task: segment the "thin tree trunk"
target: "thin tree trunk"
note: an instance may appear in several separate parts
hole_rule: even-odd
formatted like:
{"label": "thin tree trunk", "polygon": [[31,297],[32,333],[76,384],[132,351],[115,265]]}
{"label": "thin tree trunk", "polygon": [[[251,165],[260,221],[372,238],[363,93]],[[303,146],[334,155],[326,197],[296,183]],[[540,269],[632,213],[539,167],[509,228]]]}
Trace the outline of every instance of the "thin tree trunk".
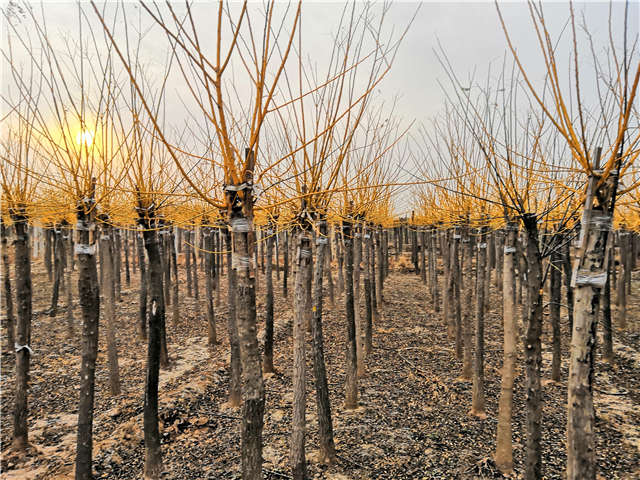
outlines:
{"label": "thin tree trunk", "polygon": [[66,222],[67,235],[63,237],[63,248],[66,249],[66,267],[64,272],[65,276],[66,292],[66,305],[67,309],[66,313],[67,329],[67,337],[71,340],[75,338],[75,332],[73,310],[73,300],[71,278],[71,265],[74,254],[73,250],[71,246],[74,243],[67,240],[72,235],[72,231]]}
{"label": "thin tree trunk", "polygon": [[266,292],[265,306],[266,310],[265,323],[264,358],[263,369],[264,373],[274,373],[273,359],[274,325],[274,309],[273,272],[273,254],[274,234],[270,227],[267,231],[265,284]]}
{"label": "thin tree trunk", "polygon": [[217,344],[217,334],[215,322],[215,318],[213,292],[213,281],[214,269],[213,260],[213,238],[212,229],[209,227],[203,227],[202,234],[204,238],[205,260],[205,277],[206,293],[208,336],[208,344],[211,349]]}
{"label": "thin tree trunk", "polygon": [[63,249],[61,231],[58,225],[51,229],[49,234],[53,237],[53,263],[54,261],[53,270],[53,282],[51,305],[48,312],[50,317],[55,317],[57,314],[60,286],[63,279],[63,267],[62,263],[63,259]]}
{"label": "thin tree trunk", "polygon": [[46,224],[42,230],[44,238],[44,261],[45,267],[48,277],[48,281],[51,282],[52,280],[52,257],[53,253],[52,236],[52,229]]}
{"label": "thin tree trunk", "polygon": [[137,245],[137,254],[139,267],[140,279],[139,305],[138,326],[138,330],[139,338],[146,340],[147,338],[147,309],[148,293],[147,289],[148,283],[148,276],[146,268],[146,264],[143,241],[142,240],[143,232],[141,232],[140,237],[136,236],[138,238]]}
{"label": "thin tree trunk", "polygon": [[13,448],[18,451],[24,451],[28,446],[28,384],[31,354],[32,356],[31,343],[32,295],[31,262],[29,232],[28,219],[23,209],[19,208],[11,212],[15,234],[14,243],[14,261],[16,288],[17,318],[15,345],[15,360],[16,370],[15,377],[16,385],[15,389]]}
{"label": "thin tree trunk", "polygon": [[338,294],[343,293],[345,288],[344,281],[344,252],[341,244],[340,233],[337,229],[335,233],[336,254],[338,266],[338,277],[337,284]]}
{"label": "thin tree trunk", "polygon": [[111,245],[113,258],[114,259],[113,264],[114,279],[115,293],[115,297],[116,301],[121,302],[121,254],[122,246],[121,235],[121,231],[118,227],[113,230],[113,240]]}
{"label": "thin tree trunk", "polygon": [[461,235],[457,226],[453,235],[453,241],[451,245],[451,258],[452,266],[450,274],[450,287],[453,298],[454,311],[453,312],[455,319],[455,342],[456,358],[461,361],[464,355],[462,314],[461,295],[460,281],[461,277],[461,271],[459,255],[459,246]]}
{"label": "thin tree trunk", "polygon": [[144,428],[145,459],[144,472],[145,478],[159,479],[162,469],[162,458],[158,420],[158,397],[159,373],[162,354],[162,325],[165,312],[163,280],[164,270],[162,259],[161,240],[153,223],[155,219],[155,212],[149,207],[144,209],[140,206],[139,214],[143,229],[144,244],[149,262],[149,289],[151,307],[149,317],[147,363],[143,418]]}
{"label": "thin tree trunk", "polygon": [[485,407],[484,380],[484,332],[485,292],[486,272],[485,274],[487,252],[486,233],[486,227],[480,228],[480,237],[477,246],[477,254],[476,275],[477,279],[475,321],[476,319],[475,348],[471,414],[478,417],[486,418]]}
{"label": "thin tree trunk", "polygon": [[620,329],[623,332],[627,330],[627,292],[626,281],[628,266],[626,261],[627,257],[627,235],[624,231],[619,233],[620,257],[620,271],[616,287],[617,289],[616,307],[617,315],[617,322]]}
{"label": "thin tree trunk", "polygon": [[313,360],[317,407],[319,446],[319,462],[332,465],[336,457],[329,394],[324,355],[322,324],[323,296],[323,270],[325,250],[329,244],[330,236],[327,231],[327,225],[325,220],[321,220],[318,227],[320,234],[316,241],[316,259],[313,282],[312,337]]}
{"label": "thin tree trunk", "polygon": [[605,285],[604,292],[602,296],[603,308],[603,356],[605,361],[611,364],[614,362],[614,357],[612,333],[611,296],[611,287],[610,272],[613,263],[611,259],[613,255],[612,249],[606,254],[609,255],[607,278]]}
{"label": "thin tree trunk", "polygon": [[95,226],[92,211],[84,211],[91,209],[94,203],[87,202],[78,206],[78,241],[75,247],[78,258],[78,289],[83,321],[82,338],[82,355],[80,377],[77,441],[76,466],[75,476],[76,480],[90,480],[92,476],[92,437],[95,385],[95,368],[98,350],[99,326],[100,303],[95,252],[95,243],[90,245],[90,229]]}
{"label": "thin tree trunk", "polygon": [[305,332],[307,321],[307,297],[312,293],[307,289],[310,282],[312,264],[311,236],[305,231],[301,231],[297,236],[295,290],[295,314],[293,326],[293,372],[292,376],[293,386],[293,407],[292,428],[290,452],[290,461],[293,479],[301,480],[306,478],[305,442],[305,413],[306,403],[305,380]]}
{"label": "thin tree trunk", "polygon": [[552,367],[551,379],[556,382],[560,382],[561,368],[561,341],[560,318],[561,295],[562,275],[562,258],[560,252],[554,250],[551,255],[551,262],[550,287],[551,291],[550,300],[550,312],[553,335],[553,344]]}
{"label": "thin tree trunk", "polygon": [[517,342],[515,315],[515,285],[516,281],[515,272],[516,237],[517,227],[512,223],[508,223],[506,230],[503,255],[503,261],[498,263],[503,265],[503,317],[504,327],[503,362],[499,405],[495,463],[505,475],[513,471],[512,424],[513,392],[516,356],[516,340]]}
{"label": "thin tree trunk", "polygon": [[124,229],[124,239],[125,265],[125,280],[127,287],[130,287],[130,262],[129,233],[129,229]]}
{"label": "thin tree trunk", "polygon": [[102,287],[102,291],[104,300],[104,316],[106,320],[107,328],[106,336],[107,344],[110,394],[115,396],[120,394],[120,386],[119,369],[116,336],[115,329],[115,305],[116,297],[115,290],[114,265],[116,261],[113,255],[112,234],[112,228],[109,224],[107,219],[105,218],[102,224],[102,233],[100,237],[100,247],[103,252],[104,266],[104,279]]}
{"label": "thin tree trunk", "polygon": [[382,227],[379,227],[378,245],[377,252],[377,261],[378,267],[377,271],[378,285],[376,289],[376,302],[380,309],[382,306],[384,298],[383,296],[384,280],[385,277],[383,267],[383,254],[381,246],[382,246],[382,239],[380,238],[382,234]]}
{"label": "thin tree trunk", "polygon": [[474,281],[473,270],[473,245],[468,227],[464,231],[463,243],[465,252],[464,273],[464,278],[462,284],[464,285],[465,299],[463,311],[463,334],[464,346],[463,365],[461,374],[461,378],[471,380],[473,372],[473,357],[472,346],[473,330],[472,326],[473,296]]}
{"label": "thin tree trunk", "polygon": [[355,332],[356,338],[356,346],[357,372],[358,376],[363,376],[365,372],[364,357],[363,327],[362,320],[362,316],[360,300],[360,281],[362,249],[362,227],[359,225],[355,225],[355,238],[353,242],[354,255],[353,266],[354,309]]}
{"label": "thin tree trunk", "polygon": [[358,392],[356,342],[354,303],[353,276],[354,263],[353,262],[353,243],[351,223],[347,221],[343,221],[343,232],[345,256],[345,301],[346,307],[347,339],[346,362],[345,369],[346,373],[345,386],[345,409],[355,409],[358,405]]}
{"label": "thin tree trunk", "polygon": [[527,421],[526,466],[525,479],[530,480],[536,480],[542,477],[541,462],[542,392],[540,377],[541,363],[542,303],[542,277],[541,258],[538,245],[537,216],[530,214],[523,217],[527,236],[526,249],[526,255],[527,273],[526,277],[529,302],[524,348],[525,356]]}
{"label": "thin tree trunk", "polygon": [[227,316],[228,334],[230,346],[230,379],[228,400],[228,404],[233,408],[241,406],[241,371],[240,348],[236,318],[235,271],[232,267],[232,241],[230,229],[226,228],[225,231],[228,285],[228,312]]}
{"label": "thin tree trunk", "polygon": [[[363,245],[364,283],[365,309],[365,316],[362,334],[363,354],[369,353],[372,341],[372,308],[371,267],[370,269],[371,262],[370,258],[372,254],[371,249],[371,236],[374,235],[374,231],[369,232],[367,229],[363,231]],[[375,283],[375,278],[373,280]]]}
{"label": "thin tree trunk", "polygon": [[283,282],[283,297],[288,299],[288,284],[289,262],[289,232],[285,230],[284,235],[284,240],[283,251],[284,261]]}
{"label": "thin tree trunk", "polygon": [[187,281],[187,294],[189,297],[193,297],[192,286],[192,276],[191,253],[191,233],[188,229],[184,234],[185,238],[185,243],[184,247],[185,255],[185,265]]}
{"label": "thin tree trunk", "polygon": [[170,256],[174,279],[173,280],[173,301],[172,305],[173,307],[172,314],[173,324],[177,326],[180,318],[179,311],[179,281],[175,235],[173,229],[171,229],[170,238],[170,243],[169,247],[170,251]]}

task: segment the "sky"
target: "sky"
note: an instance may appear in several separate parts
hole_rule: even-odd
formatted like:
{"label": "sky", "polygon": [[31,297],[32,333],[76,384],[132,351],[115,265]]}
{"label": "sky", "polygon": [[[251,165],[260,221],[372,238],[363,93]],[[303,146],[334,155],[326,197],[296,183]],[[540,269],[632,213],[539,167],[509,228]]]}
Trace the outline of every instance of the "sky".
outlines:
{"label": "sky", "polygon": [[[383,29],[395,38],[410,26],[400,46],[391,71],[375,92],[375,99],[390,104],[397,98],[395,114],[402,118],[403,125],[412,122],[428,124],[433,117],[441,114],[446,98],[445,91],[451,92],[451,84],[435,52],[444,52],[462,83],[474,88],[474,84],[484,84],[489,66],[496,75],[500,69],[504,58],[512,60],[494,3],[481,1],[465,2],[426,2],[422,3],[401,1],[391,4]],[[336,36],[344,2],[303,2],[302,25],[302,39],[303,49],[310,62],[320,69],[328,62],[332,40]],[[532,80],[539,84],[544,78],[544,70],[526,2],[514,1],[500,4],[508,30]],[[615,25],[621,25],[624,2],[576,2],[573,6],[581,27],[584,22],[593,38],[598,55],[604,58],[603,52],[608,46],[608,16],[611,7]],[[42,5],[33,3],[36,9],[42,8],[51,40],[57,49],[63,50],[62,38],[77,39],[77,10],[71,2],[46,2]],[[564,75],[569,78],[570,30],[565,28],[569,13],[569,3],[559,1],[542,3],[552,37],[558,40],[558,55],[567,71]],[[167,111],[169,119],[178,124],[190,121],[189,94],[180,75],[170,77]],[[142,52],[143,60],[152,73],[156,67],[159,73],[166,58],[167,46],[166,36],[156,26],[147,31]],[[203,42],[214,45],[215,6],[204,2],[194,2],[194,9],[197,27]],[[581,34],[578,41],[581,53],[580,65],[586,80],[583,87],[587,100],[595,100],[589,89],[593,66],[585,36]],[[631,38],[637,37],[640,18],[639,2],[631,2],[629,6],[629,25]],[[11,83],[5,59],[2,74],[2,90],[5,95]],[[142,10],[134,3],[126,3],[130,21],[136,26],[135,16]],[[2,23],[2,48],[6,52],[8,35],[12,35],[4,19]],[[89,23],[97,27],[97,20],[88,4],[84,2]],[[144,13],[140,24],[145,31],[152,23]],[[251,9],[260,10],[262,3],[252,2]],[[122,30],[116,29],[116,39],[122,41]],[[373,10],[381,11],[382,3],[374,3]],[[176,2],[176,10],[184,9],[184,3]],[[619,29],[613,32],[617,39],[621,38]],[[279,2],[277,8],[284,9],[287,4]],[[236,79],[237,83],[241,91],[242,79]],[[14,61],[19,62],[19,53]]]}

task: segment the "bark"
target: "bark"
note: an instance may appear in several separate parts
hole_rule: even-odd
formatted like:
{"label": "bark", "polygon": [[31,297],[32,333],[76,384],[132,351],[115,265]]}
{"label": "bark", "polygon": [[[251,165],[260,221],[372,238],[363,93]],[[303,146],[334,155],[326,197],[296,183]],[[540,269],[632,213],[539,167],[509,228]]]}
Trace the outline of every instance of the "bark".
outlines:
{"label": "bark", "polygon": [[292,376],[293,386],[293,407],[292,428],[290,452],[290,461],[293,479],[306,479],[305,442],[305,413],[306,403],[305,380],[305,330],[307,322],[307,298],[311,293],[308,288],[310,282],[312,253],[311,246],[311,238],[308,232],[302,230],[297,237],[295,292],[295,314],[293,326],[293,372]]}
{"label": "bark", "polygon": [[[199,292],[198,269],[198,264],[194,247],[190,248],[191,258],[192,277],[193,283],[193,291],[195,299],[199,301]],[[193,243],[194,246],[196,242],[196,233],[195,229],[192,233]]]}
{"label": "bark", "polygon": [[[378,287],[376,285],[376,274],[377,270],[376,267],[376,258],[375,251],[377,242],[374,241],[374,235],[371,235],[370,241],[370,263],[371,295],[372,323],[377,321],[379,317],[377,298]],[[365,347],[368,354],[372,349],[372,326],[369,334],[369,338],[365,337]]]}
{"label": "bark", "polygon": [[230,380],[228,400],[228,404],[232,407],[238,407],[241,403],[241,372],[240,349],[236,316],[235,275],[235,271],[232,267],[232,241],[230,229],[225,229],[226,250],[228,283],[228,311],[227,318],[228,334],[230,346]]}
{"label": "bark", "polygon": [[173,324],[177,326],[180,317],[179,312],[179,279],[177,261],[177,255],[176,248],[175,235],[172,228],[170,235],[170,243],[169,247],[170,249],[171,263],[174,277],[173,282],[173,286],[172,290],[173,296],[173,307],[172,314]]}
{"label": "bark", "polygon": [[285,230],[284,234],[283,259],[284,263],[283,278],[283,297],[286,298],[288,297],[288,284],[289,262],[289,232]]}
{"label": "bark", "polygon": [[262,370],[266,373],[270,373],[274,372],[273,359],[274,325],[274,303],[273,276],[272,272],[273,268],[273,252],[274,236],[273,232],[270,228],[267,232],[265,282],[266,294],[265,305],[266,309],[265,324],[264,362]]}
{"label": "bark", "polygon": [[87,202],[78,206],[78,236],[76,247],[78,254],[78,290],[83,322],[82,335],[82,357],[81,361],[77,440],[75,480],[88,480],[92,478],[92,434],[94,407],[95,381],[95,369],[98,350],[99,326],[100,303],[95,252],[95,244],[90,244],[90,228],[94,227],[92,207],[93,203]]}
{"label": "bark", "polygon": [[574,290],[571,284],[572,271],[571,250],[570,241],[565,238],[564,245],[563,259],[564,281],[566,289],[566,299],[568,312],[567,314],[570,336],[573,329],[574,303]]}
{"label": "bark", "polygon": [[192,276],[191,253],[191,232],[187,230],[184,235],[185,235],[185,243],[184,247],[185,255],[185,265],[187,281],[187,294],[189,297],[193,297],[192,286]]}
{"label": "bark", "polygon": [[477,245],[477,254],[476,275],[477,279],[475,319],[476,323],[475,342],[475,348],[472,395],[472,407],[471,414],[480,417],[486,418],[485,407],[484,380],[484,330],[485,292],[486,272],[485,274],[487,251],[486,234],[484,226],[480,231],[479,243]]}
{"label": "bark", "polygon": [[323,296],[323,270],[325,251],[329,244],[326,221],[320,220],[319,225],[320,236],[316,241],[316,259],[313,283],[313,297],[312,336],[313,362],[318,416],[319,462],[327,464],[334,463],[336,457],[329,394],[324,355],[322,324]]}
{"label": "bark", "polygon": [[[378,267],[377,271],[378,285],[376,289],[376,301],[377,305],[381,308],[383,303],[384,297],[383,298],[384,278],[385,278],[383,268],[383,257],[382,250],[380,247],[380,236],[378,236],[379,242],[378,240],[377,257],[377,261]],[[381,235],[382,231],[382,227],[380,227],[379,232]]]}
{"label": "bark", "polygon": [[364,357],[363,326],[360,299],[360,281],[362,254],[362,227],[356,224],[355,231],[355,237],[353,241],[354,258],[353,263],[354,312],[356,343],[357,373],[359,377],[365,374]]}
{"label": "bark", "polygon": [[52,260],[53,250],[52,239],[53,233],[51,228],[47,225],[43,228],[44,244],[44,261],[45,267],[48,277],[49,282],[53,281],[52,280]]}
{"label": "bark", "polygon": [[420,270],[421,280],[424,285],[427,281],[426,268],[426,233],[424,229],[420,227],[420,231],[416,233],[420,238],[420,261],[421,265]]}
{"label": "bark", "polygon": [[144,233],[140,233],[140,238],[136,235],[138,239],[137,244],[137,254],[139,267],[140,279],[139,305],[138,328],[139,338],[147,340],[147,323],[148,279],[143,241],[140,240]]}
{"label": "bark", "polygon": [[373,233],[372,230],[371,235],[367,229],[363,236],[363,248],[364,280],[365,314],[362,335],[363,354],[369,353],[372,341],[372,318],[373,312],[372,308],[371,267],[371,237]]}
{"label": "bark", "polygon": [[[595,414],[593,402],[593,370],[596,324],[601,289],[605,286],[608,269],[608,252],[611,240],[611,227],[617,183],[617,175],[610,175],[595,191],[598,176],[593,175],[589,180],[581,226],[580,248],[572,281],[575,287],[575,313],[572,336],[568,386],[567,443],[567,480],[594,480],[596,475],[595,440]],[[600,151],[596,149],[596,160],[599,160]],[[597,199],[598,205],[592,205]]]}
{"label": "bark", "polygon": [[145,478],[154,479],[160,478],[162,467],[162,459],[158,421],[158,396],[159,374],[162,352],[162,326],[165,312],[163,280],[164,270],[162,259],[161,238],[153,225],[155,214],[151,207],[139,210],[140,220],[143,227],[144,246],[146,251],[149,263],[149,291],[151,308],[149,314],[147,363],[143,418],[144,428],[145,460],[144,469]]}
{"label": "bark", "polygon": [[[253,205],[250,191],[241,191],[244,198],[239,197],[240,192],[227,192],[227,204],[229,208],[229,217],[232,228],[233,268],[236,272],[235,282],[236,312],[242,371],[243,389],[243,410],[241,432],[241,442],[242,448],[241,457],[243,480],[254,480],[262,478],[262,436],[265,396],[261,362],[256,332],[255,268],[250,259],[254,251],[255,233],[253,227]],[[252,184],[250,176],[253,171],[253,153],[247,149],[247,178],[243,178],[245,184]]]}
{"label": "bark", "polygon": [[326,236],[327,238],[327,242],[324,249],[327,253],[323,255],[324,257],[325,264],[322,269],[325,271],[327,279],[327,284],[329,295],[329,299],[330,305],[333,309],[335,302],[335,294],[334,283],[332,274],[331,261],[332,261],[331,236],[330,232],[327,232]]}
{"label": "bark", "polygon": [[8,235],[8,229],[5,223],[4,218],[0,217],[0,239],[2,247],[2,295],[4,300],[5,312],[5,327],[7,342],[6,351],[12,351],[16,342],[16,321],[13,310],[13,294],[11,290],[11,276],[9,260]]}
{"label": "bark", "polygon": [[130,265],[129,232],[129,228],[123,231],[125,233],[124,237],[124,241],[125,265],[125,281],[128,288],[130,285]]}
{"label": "bark", "polygon": [[464,229],[463,244],[465,253],[464,270],[464,277],[463,282],[465,295],[464,296],[465,300],[463,310],[463,329],[464,351],[461,378],[472,380],[473,360],[472,343],[473,333],[472,322],[473,300],[474,279],[473,274],[473,244],[468,229]]}
{"label": "bark", "polygon": [[338,294],[343,293],[345,288],[344,281],[344,252],[342,247],[340,235],[341,235],[339,231],[336,231],[335,234],[336,254],[338,266],[338,277],[337,284]]}
{"label": "bark", "polygon": [[212,349],[217,343],[217,334],[215,322],[215,318],[213,294],[213,286],[214,282],[213,277],[214,273],[213,254],[214,247],[212,229],[209,227],[203,227],[202,233],[204,238],[205,260],[205,278],[206,290],[208,345]]}
{"label": "bark", "polygon": [[346,363],[345,368],[346,373],[345,384],[345,409],[355,409],[358,405],[357,362],[356,353],[356,342],[353,283],[353,271],[354,267],[353,258],[353,242],[351,224],[347,221],[343,221],[343,232],[345,256],[345,296],[347,335]]}
{"label": "bark", "polygon": [[104,317],[106,321],[107,331],[107,352],[109,375],[109,383],[111,395],[119,395],[121,390],[120,383],[118,358],[115,328],[115,304],[116,300],[114,266],[116,261],[113,255],[112,233],[112,229],[108,222],[107,218],[102,225],[102,233],[100,237],[100,248],[103,252],[104,266],[104,281],[102,285],[102,291],[104,302]]}
{"label": "bark", "polygon": [[453,235],[453,241],[451,245],[451,259],[452,265],[450,275],[450,287],[454,305],[453,312],[455,320],[455,344],[456,356],[458,360],[462,360],[464,355],[463,338],[462,310],[461,299],[461,290],[460,286],[461,272],[459,256],[459,249],[460,237],[459,230],[457,227]]}
{"label": "bark", "polygon": [[59,226],[56,226],[50,230],[49,234],[53,239],[53,259],[54,263],[53,268],[53,282],[51,305],[48,312],[50,317],[55,317],[57,314],[60,286],[63,279],[63,257],[64,255],[61,231]]}
{"label": "bark", "polygon": [[30,347],[31,343],[32,297],[31,262],[28,220],[22,208],[11,212],[15,235],[14,242],[14,263],[16,287],[17,319],[15,345],[15,361],[16,367],[15,378],[16,382],[13,427],[13,448],[18,451],[25,451],[28,445],[28,426],[27,422],[28,410],[28,381],[32,351]]}
{"label": "bark", "polygon": [[609,257],[608,272],[603,294],[602,296],[603,308],[602,306],[603,314],[603,356],[605,361],[611,364],[614,362],[614,357],[612,333],[611,297],[611,287],[610,272],[612,263],[611,258],[614,253],[610,250],[608,253]]}
{"label": "bark", "polygon": [[68,242],[68,238],[72,235],[70,227],[68,227],[67,235],[63,237],[63,248],[68,249],[66,253],[67,264],[64,272],[65,274],[66,296],[66,310],[67,336],[70,340],[75,338],[75,332],[73,312],[73,300],[71,278],[71,260],[74,256],[73,247],[72,248],[73,242]]}
{"label": "bark", "polygon": [[627,235],[624,231],[619,233],[620,257],[620,270],[616,287],[617,291],[616,303],[617,311],[617,322],[620,329],[623,332],[627,330],[627,289],[626,285],[627,269],[628,271],[627,264]]}
{"label": "bark", "polygon": [[117,228],[113,230],[112,252],[114,261],[113,260],[115,295],[116,301],[121,302],[121,252],[122,248],[121,233],[120,229]]}
{"label": "bark", "polygon": [[561,296],[562,274],[562,260],[560,252],[554,250],[551,255],[550,276],[550,313],[553,335],[553,344],[552,367],[551,379],[556,382],[560,382],[561,354],[561,339],[560,318]]}
{"label": "bark", "polygon": [[525,355],[527,423],[526,463],[525,479],[530,480],[536,480],[541,478],[541,432],[542,410],[542,391],[540,377],[541,362],[542,298],[541,292],[542,284],[542,262],[538,246],[537,216],[530,214],[523,217],[527,237],[526,248],[526,257],[527,273],[526,278],[529,301],[524,348]]}
{"label": "bark", "polygon": [[503,362],[499,405],[495,463],[504,475],[513,471],[512,424],[513,392],[516,356],[516,331],[514,294],[516,281],[515,274],[515,256],[516,250],[515,245],[517,228],[512,222],[507,225],[502,263],[498,260],[503,266],[503,320],[504,324],[503,331],[504,342],[503,347]]}

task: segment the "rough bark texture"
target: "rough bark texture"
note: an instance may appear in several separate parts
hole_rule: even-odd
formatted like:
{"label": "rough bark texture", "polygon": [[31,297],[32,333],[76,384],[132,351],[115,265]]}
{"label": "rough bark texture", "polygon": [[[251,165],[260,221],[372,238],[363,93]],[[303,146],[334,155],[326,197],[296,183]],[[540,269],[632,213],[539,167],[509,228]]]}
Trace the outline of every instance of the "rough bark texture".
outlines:
{"label": "rough bark texture", "polygon": [[476,301],[475,320],[476,324],[475,341],[475,349],[473,379],[472,396],[472,405],[471,414],[480,417],[486,417],[485,408],[484,379],[484,335],[485,287],[486,275],[485,270],[486,266],[487,248],[485,228],[481,228],[480,233],[478,246],[476,270],[477,272],[476,293]]}
{"label": "rough bark texture", "polygon": [[148,276],[146,266],[145,254],[143,241],[141,239],[143,233],[140,232],[137,243],[137,254],[139,267],[140,279],[139,304],[138,329],[140,339],[147,339],[147,308],[148,294],[147,290],[148,282]]}
{"label": "rough bark texture", "polygon": [[109,375],[109,383],[111,395],[120,395],[120,383],[118,359],[115,325],[115,304],[116,300],[115,285],[114,266],[116,262],[113,256],[112,233],[112,229],[108,223],[108,219],[106,219],[102,226],[102,234],[100,238],[100,247],[103,252],[104,266],[104,279],[102,287],[102,292],[104,300],[104,316],[107,326],[107,352]]}
{"label": "rough bark texture", "polygon": [[307,289],[310,282],[312,253],[311,248],[311,236],[305,230],[297,235],[295,293],[294,301],[295,315],[293,325],[293,371],[292,375],[293,389],[293,405],[292,428],[290,451],[290,463],[292,470],[292,477],[297,480],[306,478],[305,443],[305,415],[306,403],[305,380],[305,334],[307,315],[307,298],[311,292]]}
{"label": "rough bark texture", "polygon": [[274,233],[270,228],[267,233],[265,280],[266,295],[265,304],[266,311],[265,314],[265,328],[264,355],[263,372],[270,373],[274,372],[273,359],[274,323],[274,303],[273,276],[272,272],[273,268],[273,257]]}
{"label": "rough bark texture", "polygon": [[94,253],[95,244],[90,245],[90,228],[94,226],[92,217],[93,213],[89,213],[90,204],[81,204],[78,208],[78,239],[76,246],[78,250],[78,290],[83,322],[82,331],[82,354],[80,378],[76,464],[76,480],[88,480],[92,478],[92,435],[95,383],[95,369],[98,350],[100,302],[97,274],[96,259]]}
{"label": "rough bark texture", "polygon": [[365,370],[364,359],[363,325],[360,301],[360,285],[362,253],[362,227],[357,224],[354,228],[355,233],[353,241],[353,286],[355,331],[356,339],[356,348],[357,370],[358,377],[364,375]]}
{"label": "rough bark texture", "polygon": [[23,211],[18,211],[11,214],[14,225],[15,236],[14,241],[14,257],[16,288],[17,318],[15,345],[16,378],[13,431],[13,448],[18,451],[24,451],[28,445],[28,426],[27,422],[28,410],[28,382],[31,356],[32,352],[30,347],[31,343],[32,294],[31,264],[28,220]]}
{"label": "rough bark texture", "polygon": [[611,299],[611,284],[610,273],[613,263],[611,259],[613,252],[611,248],[608,254],[610,257],[608,267],[607,278],[602,296],[603,328],[603,356],[605,361],[609,363],[614,363],[614,358],[612,331]]}
{"label": "rough bark texture", "polygon": [[[253,202],[251,191],[245,190],[241,192],[227,192],[227,203],[229,207],[229,217],[232,228],[233,267],[236,271],[236,312],[242,369],[243,389],[243,410],[241,432],[242,451],[241,456],[243,479],[254,480],[262,478],[262,435],[265,400],[261,361],[256,332],[255,269],[251,261],[254,249],[255,235],[253,228]],[[253,153],[248,151],[247,174],[249,178],[244,178],[244,183],[248,185],[252,183],[250,176],[253,169]]]}
{"label": "rough bark texture", "polygon": [[510,473],[513,469],[512,424],[513,391],[516,356],[517,355],[516,346],[515,297],[515,247],[517,227],[512,224],[508,224],[506,233],[502,263],[503,267],[503,305],[504,339],[503,362],[499,405],[497,435],[495,461],[499,469],[504,473]]}
{"label": "rough bark texture", "polygon": [[541,349],[542,317],[542,262],[538,246],[537,216],[533,215],[525,215],[523,219],[527,236],[526,249],[526,255],[527,273],[526,277],[529,302],[529,308],[527,312],[526,332],[524,342],[526,382],[527,428],[526,455],[526,466],[525,479],[530,480],[538,480],[542,474],[541,467],[542,463],[541,450],[542,392],[540,377],[541,364],[542,360]]}
{"label": "rough bark texture", "polygon": [[227,248],[226,253],[228,269],[228,317],[227,322],[230,347],[230,378],[228,402],[231,407],[238,407],[241,403],[241,372],[240,349],[236,317],[235,276],[235,271],[232,267],[232,242],[230,229],[225,229],[225,236]]}
{"label": "rough bark texture", "polygon": [[203,226],[204,247],[206,251],[205,254],[205,278],[206,292],[208,344],[211,349],[217,344],[217,330],[216,332],[213,291],[214,281],[213,277],[214,273],[213,251],[214,251],[212,228]]}
{"label": "rough bark texture", "polygon": [[464,346],[463,364],[460,378],[472,380],[473,360],[472,346],[473,330],[472,326],[473,304],[473,291],[474,287],[473,264],[473,243],[467,229],[465,229],[463,237],[464,257],[464,273],[463,277],[464,291],[464,298],[463,317],[462,322]]}
{"label": "rough bark texture", "polygon": [[573,328],[574,304],[574,290],[571,284],[572,270],[571,247],[571,242],[566,237],[564,240],[563,259],[564,281],[566,289],[566,297],[569,332],[572,332]]}
{"label": "rough bark texture", "polygon": [[5,310],[5,327],[7,343],[6,349],[10,351],[14,348],[15,340],[15,320],[13,304],[13,298],[10,274],[10,264],[8,248],[8,229],[5,224],[4,219],[0,219],[0,233],[2,264],[2,273],[3,295]]}
{"label": "rough bark texture", "polygon": [[[595,175],[590,178],[585,203],[583,217],[581,224],[580,249],[573,278],[575,289],[574,323],[572,335],[568,387],[567,442],[567,480],[593,480],[596,476],[595,441],[595,415],[593,401],[593,370],[596,324],[601,289],[605,286],[608,269],[608,253],[617,179],[613,174],[595,190],[595,186],[599,178]],[[598,206],[593,206],[594,200],[598,200]],[[595,155],[599,158],[599,150]]]}
{"label": "rough bark texture", "polygon": [[314,272],[313,285],[312,346],[317,409],[318,413],[319,461],[326,464],[334,463],[336,457],[328,385],[324,356],[324,351],[322,325],[323,295],[323,273],[325,250],[329,244],[326,222],[322,220],[319,224],[320,235],[316,241],[316,260]]}
{"label": "rough bark texture", "polygon": [[[363,349],[364,355],[370,352],[372,340],[372,318],[373,314],[372,301],[372,290],[371,256],[373,255],[372,248],[372,231],[371,234],[367,231],[363,236],[363,248],[364,280],[365,314],[362,336]],[[375,282],[375,276],[372,281]]]}
{"label": "rough bark texture", "polygon": [[561,340],[560,317],[561,296],[562,274],[562,259],[559,251],[554,250],[551,255],[550,276],[550,313],[553,335],[553,341],[552,368],[551,379],[556,382],[560,381],[561,353]]}
{"label": "rough bark texture", "polygon": [[347,339],[346,362],[345,369],[346,373],[345,382],[345,409],[357,409],[358,403],[357,369],[356,346],[356,339],[354,305],[353,274],[354,265],[353,262],[353,243],[351,225],[348,221],[343,221],[343,232],[345,256],[345,301],[346,309]]}
{"label": "rough bark texture", "polygon": [[51,229],[50,234],[54,240],[52,241],[53,247],[53,282],[51,305],[48,312],[50,317],[55,317],[57,314],[60,288],[63,280],[63,262],[64,254],[61,230],[59,226],[57,226]]}
{"label": "rough bark texture", "polygon": [[[145,459],[144,472],[145,478],[155,479],[159,478],[162,470],[162,460],[158,422],[158,392],[162,342],[162,325],[165,314],[163,279],[164,271],[162,259],[161,241],[157,231],[152,224],[155,214],[153,210],[147,209],[140,209],[140,221],[144,229],[143,233],[144,243],[149,262],[150,310],[149,314],[147,364],[143,418],[144,422]],[[146,211],[146,216],[142,213]]]}

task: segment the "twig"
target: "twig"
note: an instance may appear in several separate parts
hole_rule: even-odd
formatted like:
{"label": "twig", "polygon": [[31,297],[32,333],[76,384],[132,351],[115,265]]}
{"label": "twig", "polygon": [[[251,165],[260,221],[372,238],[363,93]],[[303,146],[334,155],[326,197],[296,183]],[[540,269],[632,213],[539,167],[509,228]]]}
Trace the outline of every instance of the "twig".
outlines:
{"label": "twig", "polygon": [[289,475],[283,472],[278,471],[269,469],[263,467],[262,470],[266,473],[283,478],[291,479],[293,478]]}

